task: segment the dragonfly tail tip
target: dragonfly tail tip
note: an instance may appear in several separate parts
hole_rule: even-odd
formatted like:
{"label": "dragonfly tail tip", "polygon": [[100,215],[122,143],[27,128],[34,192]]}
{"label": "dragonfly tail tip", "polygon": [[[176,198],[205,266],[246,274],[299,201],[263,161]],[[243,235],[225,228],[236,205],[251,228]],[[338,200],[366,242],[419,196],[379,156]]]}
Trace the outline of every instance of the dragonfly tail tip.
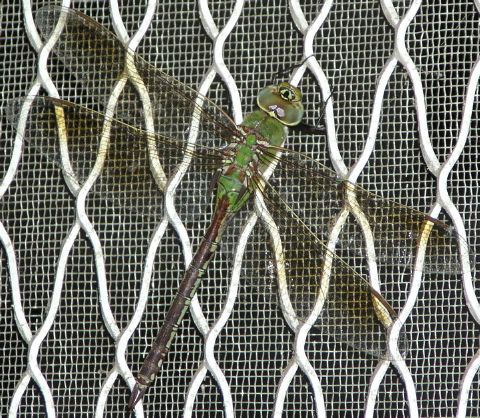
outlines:
{"label": "dragonfly tail tip", "polygon": [[147,385],[141,385],[137,383],[134,388],[131,395],[129,400],[128,407],[129,411],[133,411],[133,410],[137,404],[143,397],[147,389]]}

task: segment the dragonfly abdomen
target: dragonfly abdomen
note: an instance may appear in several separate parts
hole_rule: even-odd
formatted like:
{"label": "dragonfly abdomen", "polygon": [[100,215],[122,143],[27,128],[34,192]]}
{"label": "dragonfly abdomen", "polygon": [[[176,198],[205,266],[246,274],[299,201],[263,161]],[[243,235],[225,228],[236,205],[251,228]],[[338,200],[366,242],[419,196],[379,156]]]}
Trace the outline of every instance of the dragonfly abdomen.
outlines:
{"label": "dragonfly abdomen", "polygon": [[162,364],[165,359],[179,327],[185,315],[188,310],[192,299],[195,294],[207,267],[215,252],[222,234],[229,220],[232,216],[228,199],[224,198],[218,200],[216,210],[211,223],[201,243],[190,264],[180,285],[175,298],[167,313],[162,326],[158,333],[154,343],[137,376],[137,383],[130,398],[129,404],[129,408],[132,409],[145,392],[148,387],[154,380]]}

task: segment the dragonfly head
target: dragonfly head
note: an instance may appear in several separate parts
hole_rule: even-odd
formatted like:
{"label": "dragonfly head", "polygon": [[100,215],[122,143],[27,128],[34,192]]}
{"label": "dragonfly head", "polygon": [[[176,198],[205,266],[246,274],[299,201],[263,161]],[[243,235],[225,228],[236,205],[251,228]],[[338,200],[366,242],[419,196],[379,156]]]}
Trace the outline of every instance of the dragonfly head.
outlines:
{"label": "dragonfly head", "polygon": [[286,82],[283,82],[275,86],[269,86],[263,89],[259,94],[257,98],[258,106],[272,117],[276,119],[283,124],[287,126],[294,126],[299,124],[302,120],[304,109],[301,101],[302,97],[301,91],[297,88]]}

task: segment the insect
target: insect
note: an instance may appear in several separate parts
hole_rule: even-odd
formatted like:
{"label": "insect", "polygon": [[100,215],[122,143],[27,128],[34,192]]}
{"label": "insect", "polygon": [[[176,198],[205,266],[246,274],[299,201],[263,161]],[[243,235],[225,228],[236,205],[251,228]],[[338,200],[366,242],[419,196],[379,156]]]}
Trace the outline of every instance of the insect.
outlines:
{"label": "insect", "polygon": [[[87,190],[98,185],[96,192],[110,196],[126,190],[139,196],[161,195],[186,161],[192,173],[210,171],[215,191],[215,207],[210,224],[186,272],[151,350],[140,369],[129,403],[130,410],[139,402],[157,375],[203,276],[225,230],[240,211],[250,207],[254,195],[259,199],[257,209],[281,239],[272,241],[272,255],[277,273],[286,275],[289,311],[300,320],[323,325],[351,345],[380,356],[387,355],[386,336],[397,317],[392,307],[358,270],[348,264],[340,255],[349,252],[356,256],[372,258],[388,272],[398,267],[411,273],[415,268],[415,253],[419,246],[423,248],[422,256],[428,269],[456,272],[458,239],[449,226],[422,213],[372,194],[358,186],[342,181],[333,172],[310,157],[283,147],[286,129],[301,124],[304,111],[300,89],[286,82],[266,87],[257,96],[258,109],[247,115],[241,125],[237,125],[222,109],[199,93],[157,69],[123,46],[116,37],[90,18],[74,10],[52,7],[41,10],[37,23],[47,34],[61,17],[63,28],[54,48],[57,55],[85,84],[87,90],[98,84],[107,91],[132,83],[133,89],[123,93],[128,98],[142,96],[143,110],[148,116],[146,126],[137,126],[137,116],[128,108],[107,109],[107,114],[63,100],[44,98],[33,98],[30,115],[36,126],[26,131],[25,138],[48,155],[62,155],[60,165],[67,181]],[[276,189],[269,177],[273,168],[278,179],[291,179],[301,192],[324,204],[318,207],[307,200],[289,199]],[[352,232],[343,243],[339,236],[338,226],[350,215],[361,225],[360,231]],[[364,233],[372,238],[375,255],[364,251]],[[157,212],[156,204],[148,204],[140,210]],[[56,146],[57,131],[64,142]],[[399,351],[405,351],[401,340]]]}

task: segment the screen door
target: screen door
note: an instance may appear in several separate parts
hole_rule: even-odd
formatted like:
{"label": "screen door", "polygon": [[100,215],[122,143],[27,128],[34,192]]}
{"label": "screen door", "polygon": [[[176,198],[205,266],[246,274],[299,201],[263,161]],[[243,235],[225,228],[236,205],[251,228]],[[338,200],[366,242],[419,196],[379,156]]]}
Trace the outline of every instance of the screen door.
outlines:
{"label": "screen door", "polygon": [[[477,1],[321,1],[84,1],[57,3],[84,13],[120,38],[121,43],[164,72],[206,95],[238,124],[256,107],[256,95],[268,84],[289,80],[303,89],[306,123],[323,129],[312,132],[290,131],[285,146],[329,168],[338,178],[356,183],[385,200],[390,199],[441,220],[469,247],[469,253],[446,255],[437,269],[425,269],[422,274],[402,267],[401,259],[416,256],[395,246],[398,264],[372,275],[365,262],[368,250],[345,256],[346,261],[377,289],[398,314],[406,353],[394,361],[370,355],[323,330],[304,331],[287,317],[279,294],[278,269],[268,247],[273,237],[253,202],[232,224],[211,264],[161,371],[136,412],[137,416],[193,417],[339,417],[364,416],[419,417],[480,416],[479,351],[478,255],[480,251],[479,148],[477,125],[477,86],[480,73],[480,7]],[[85,68],[75,67],[78,56],[55,53],[55,16],[51,2],[7,1],[0,7],[1,52],[0,245],[1,417],[127,416],[127,405],[134,379],[156,335],[187,266],[211,219],[214,193],[208,190],[213,173],[190,163],[166,172],[164,181],[145,183],[136,166],[126,164],[119,173],[105,168],[87,189],[80,180],[66,176],[60,149],[54,151],[36,124],[42,113],[31,111],[24,97],[57,97],[106,113],[113,107],[115,117],[146,130],[150,120],[145,108],[150,92],[137,87],[128,73],[123,87],[91,82],[103,69],[94,56]],[[173,118],[156,122],[187,138],[192,129]],[[344,236],[364,237],[353,217],[343,228]],[[303,216],[300,186],[281,191],[299,204],[299,215]],[[80,147],[72,155],[94,161],[95,147],[85,155]],[[311,199],[304,206],[322,207],[330,202]],[[219,140],[211,137],[210,147],[221,147]],[[116,175],[124,180],[111,187],[110,183]],[[372,217],[365,220],[372,228],[378,220]]]}

